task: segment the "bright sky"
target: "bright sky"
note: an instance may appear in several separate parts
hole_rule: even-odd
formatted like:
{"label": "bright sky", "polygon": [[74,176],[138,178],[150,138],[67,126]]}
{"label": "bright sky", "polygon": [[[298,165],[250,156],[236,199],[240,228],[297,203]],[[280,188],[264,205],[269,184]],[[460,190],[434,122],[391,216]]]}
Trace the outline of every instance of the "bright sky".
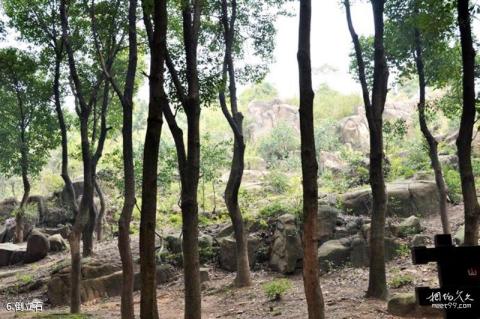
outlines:
{"label": "bright sky", "polygon": [[[344,8],[339,1],[318,1],[312,1],[311,53],[314,87],[323,82],[338,90],[346,93],[359,91],[359,85],[351,77],[348,71],[349,67],[349,54],[352,48],[350,35],[347,26]],[[294,96],[298,95],[298,71],[296,57],[298,37],[298,15],[291,17],[281,17],[276,24],[278,29],[275,53],[276,63],[271,67],[271,71],[266,80],[274,85],[278,90],[283,98]],[[352,19],[358,34],[373,34],[373,21],[371,5],[367,2],[357,2],[352,7]],[[337,71],[320,74],[319,68],[326,65],[331,66]],[[298,5],[293,8],[298,14]]]}

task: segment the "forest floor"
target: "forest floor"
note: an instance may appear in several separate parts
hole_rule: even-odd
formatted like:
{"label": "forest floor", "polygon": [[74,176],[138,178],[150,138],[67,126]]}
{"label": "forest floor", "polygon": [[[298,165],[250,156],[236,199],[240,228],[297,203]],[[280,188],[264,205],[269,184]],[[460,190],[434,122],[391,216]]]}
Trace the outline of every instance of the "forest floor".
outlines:
{"label": "forest floor", "polygon": [[[268,301],[261,285],[283,275],[263,270],[252,272],[253,286],[245,288],[236,288],[231,285],[235,275],[211,266],[209,273],[211,279],[203,284],[202,299],[202,318],[208,319],[219,318],[251,319],[264,318],[277,318],[300,319],[307,318],[305,297],[301,272],[288,277],[292,285],[280,301]],[[347,266],[332,271],[320,277],[326,306],[327,318],[337,319],[358,318],[400,318],[388,314],[386,302],[363,298],[368,285],[368,268],[352,268]],[[69,310],[65,307],[50,308],[48,304],[44,304],[44,311],[40,314],[21,312],[6,312],[5,303],[9,301],[38,299],[45,300],[46,287],[29,292],[11,289],[25,275],[34,276],[35,280],[48,281],[50,271],[69,256],[65,254],[54,254],[34,264],[0,270],[0,318],[62,318]],[[436,264],[414,266],[408,252],[387,264],[389,282],[399,275],[409,275],[415,280],[399,288],[389,288],[390,294],[401,292],[413,292],[415,286],[438,286]],[[160,286],[157,291],[159,314],[161,319],[176,319],[183,318],[183,279],[179,270],[177,280]],[[115,297],[84,304],[81,311],[89,318],[120,318],[120,297]],[[97,246],[95,257],[101,260],[118,263],[119,259],[115,239]],[[441,232],[440,217],[430,216],[422,220],[422,224],[425,229],[423,233],[430,236]],[[463,221],[463,205],[450,207],[450,221],[454,233]],[[137,315],[139,311],[139,292],[134,292],[135,304]],[[133,240],[134,254],[138,254],[138,240]]]}

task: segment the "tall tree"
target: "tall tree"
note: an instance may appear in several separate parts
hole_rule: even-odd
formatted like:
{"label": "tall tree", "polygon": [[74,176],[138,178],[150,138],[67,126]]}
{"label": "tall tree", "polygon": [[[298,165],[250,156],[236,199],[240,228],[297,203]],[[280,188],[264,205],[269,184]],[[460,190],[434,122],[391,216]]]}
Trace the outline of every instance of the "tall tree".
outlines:
{"label": "tall tree", "polygon": [[11,48],[0,49],[0,66],[2,70],[0,77],[0,96],[2,103],[0,110],[1,121],[0,126],[0,140],[8,142],[0,144],[0,152],[2,159],[0,163],[0,170],[8,175],[21,175],[23,186],[23,194],[19,209],[16,214],[16,242],[22,242],[24,238],[24,215],[31,189],[30,176],[38,174],[47,160],[50,150],[57,146],[59,141],[55,133],[55,118],[50,104],[51,92],[51,83],[44,80],[44,76],[38,66],[38,61],[31,56],[17,49]]}
{"label": "tall tree", "polygon": [[142,248],[140,252],[141,280],[141,292],[140,313],[142,319],[158,318],[158,312],[156,294],[155,235],[157,203],[157,189],[158,159],[162,125],[163,121],[162,114],[164,108],[168,107],[168,102],[164,87],[164,76],[166,53],[167,22],[167,0],[155,0],[151,9],[147,1],[142,1],[145,27],[147,31],[151,57],[149,81],[150,93],[148,120],[144,151],[141,218],[140,237],[140,244]]}
{"label": "tall tree", "polygon": [[[181,1],[181,26],[182,49],[185,55],[185,74],[180,74],[167,48],[165,59],[176,97],[187,118],[187,133],[186,146],[183,137],[183,132],[178,123],[175,114],[169,105],[164,105],[162,110],[174,140],[177,153],[178,167],[180,175],[181,191],[182,228],[183,238],[182,244],[185,291],[185,300],[184,317],[190,319],[201,319],[201,298],[198,243],[198,203],[197,194],[199,178],[200,152],[200,84],[198,70],[198,57],[197,53],[201,21],[201,13],[203,6],[203,1],[199,0]],[[147,32],[152,39],[153,33],[151,19],[148,14],[145,18]]]}
{"label": "tall tree", "polygon": [[462,55],[463,77],[462,76],[463,92],[463,107],[458,137],[456,142],[459,162],[459,166],[464,204],[465,224],[465,245],[478,245],[478,239],[480,208],[477,197],[476,187],[472,169],[471,152],[471,146],[476,113],[475,86],[475,52],[473,46],[469,0],[457,0],[458,24],[459,24]]}
{"label": "tall tree", "polygon": [[303,198],[303,248],[304,252],[303,265],[303,272],[304,288],[307,301],[309,319],[318,319],[325,318],[323,296],[319,281],[319,269],[317,253],[318,245],[316,234],[316,230],[318,207],[318,186],[317,182],[318,172],[318,165],[316,156],[314,131],[313,110],[314,93],[312,87],[312,77],[310,51],[311,17],[311,0],[300,0],[299,37],[297,56],[299,71],[300,105],[299,111],[300,117],[301,151]]}
{"label": "tall tree", "polygon": [[[219,94],[219,98],[221,109],[233,132],[234,136],[234,141],[233,154],[230,172],[225,191],[225,202],[233,225],[236,244],[237,275],[235,279],[235,284],[240,287],[251,285],[247,238],[244,227],[243,219],[238,200],[238,195],[242,179],[244,168],[244,163],[245,145],[243,133],[243,115],[238,109],[236,87],[235,72],[233,56],[233,48],[235,37],[235,24],[237,16],[237,4],[236,0],[230,1],[230,7],[231,13],[229,18],[229,4],[227,0],[221,0],[221,21],[223,28],[225,47],[225,53],[222,71],[222,84]],[[225,89],[227,85],[227,78],[229,81],[230,110],[228,109],[226,100]]]}
{"label": "tall tree", "polygon": [[[238,195],[242,180],[244,168],[244,159],[246,146],[243,131],[243,115],[239,110],[237,91],[237,83],[258,82],[263,79],[273,58],[274,41],[276,30],[275,26],[276,16],[286,14],[282,9],[285,0],[262,1],[248,0],[216,0],[213,7],[219,12],[222,36],[217,37],[222,40],[218,49],[223,52],[220,84],[219,89],[219,103],[223,113],[232,131],[234,138],[233,153],[230,172],[225,191],[225,202],[233,225],[236,242],[237,274],[235,281],[236,286],[250,286],[250,273],[248,257],[247,236],[245,232],[241,211],[238,201]],[[246,62],[245,56],[257,56],[261,63]],[[262,41],[252,41],[251,39],[262,39]],[[262,11],[262,15],[255,14]]]}
{"label": "tall tree", "polygon": [[454,68],[457,67],[455,49],[451,47],[453,35],[454,18],[452,5],[448,2],[440,4],[436,1],[420,0],[412,0],[408,1],[389,1],[386,9],[386,13],[389,19],[386,25],[386,36],[388,56],[402,76],[418,75],[419,92],[418,117],[421,131],[428,145],[428,152],[435,177],[439,197],[440,215],[442,223],[443,232],[447,234],[451,232],[448,219],[447,202],[447,188],[443,176],[442,166],[438,156],[438,142],[428,127],[426,112],[427,105],[426,98],[426,89],[428,85],[440,88],[444,87],[448,84],[448,80],[455,72]]}
{"label": "tall tree", "polygon": [[[128,64],[125,76],[123,91],[113,76],[108,72],[102,52],[97,30],[96,28],[94,11],[92,14],[92,29],[96,48],[102,67],[104,73],[117,95],[122,106],[123,114],[122,139],[123,147],[124,195],[124,202],[121,214],[118,223],[119,231],[118,244],[120,256],[122,263],[122,282],[121,305],[121,315],[123,319],[130,319],[134,318],[134,306],[133,299],[134,277],[132,253],[130,243],[130,224],[135,203],[135,179],[133,154],[132,131],[133,98],[135,87],[135,80],[137,68],[137,33],[136,26],[137,18],[136,14],[137,6],[137,0],[129,0],[128,15]],[[96,182],[96,187],[102,201],[103,195]],[[99,230],[98,240],[100,240],[101,228],[101,222],[98,226]],[[101,221],[101,213],[98,220]]]}
{"label": "tall tree", "polygon": [[[116,59],[123,46],[123,34],[126,30],[125,26],[117,23],[116,17],[122,21],[121,15],[116,15],[122,11],[118,3],[111,3],[103,2],[97,7],[94,2],[90,8],[87,3],[69,3],[65,0],[60,1],[60,10],[63,42],[65,46],[76,107],[76,111],[79,120],[84,181],[83,192],[78,211],[69,238],[72,264],[71,271],[71,313],[80,313],[80,290],[81,268],[80,241],[83,234],[83,255],[88,256],[92,250],[92,241],[96,218],[93,203],[97,164],[101,158],[107,134],[110,129],[107,125],[107,113],[111,100],[111,86],[104,73],[99,66],[99,62],[94,53],[93,43],[90,25],[84,23],[90,17],[92,10],[101,11],[102,22],[97,22],[103,32],[99,37],[106,36],[109,40],[108,45],[102,48],[106,69],[110,75],[115,66]],[[70,19],[74,24],[74,30],[70,29]],[[78,57],[80,51],[82,58]],[[75,13],[70,16],[71,11]]]}
{"label": "tall tree", "polygon": [[357,63],[358,77],[360,81],[370,136],[370,165],[369,170],[373,201],[369,259],[370,265],[367,297],[385,299],[388,295],[386,283],[385,254],[385,218],[387,202],[386,190],[383,169],[383,113],[387,94],[388,80],[389,74],[385,55],[384,42],[384,22],[383,17],[385,0],[371,0],[374,22],[374,58],[373,81],[370,98],[366,75],[363,49],[353,25],[349,0],[344,0],[347,22],[354,46]]}
{"label": "tall tree", "polygon": [[61,68],[65,53],[61,30],[59,8],[59,1],[39,0],[34,1],[16,0],[7,0],[2,2],[11,26],[20,32],[22,38],[41,47],[42,51],[41,54],[43,62],[49,70],[48,75],[53,76],[52,88],[59,127],[60,129],[62,154],[61,175],[70,198],[70,206],[75,216],[78,210],[74,188],[69,173],[68,144],[67,126],[62,105],[62,97]]}

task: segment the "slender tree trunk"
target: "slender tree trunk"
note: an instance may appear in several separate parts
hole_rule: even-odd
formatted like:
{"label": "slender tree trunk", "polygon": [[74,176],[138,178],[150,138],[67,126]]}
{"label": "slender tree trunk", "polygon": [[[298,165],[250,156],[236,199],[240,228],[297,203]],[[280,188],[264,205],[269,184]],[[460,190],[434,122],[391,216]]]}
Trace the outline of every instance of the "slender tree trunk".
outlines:
{"label": "slender tree trunk", "polygon": [[[82,234],[89,217],[88,215],[92,205],[93,200],[94,186],[91,171],[91,164],[89,156],[89,153],[84,154],[84,158],[86,154],[88,154],[84,160],[84,185],[82,199],[80,203],[79,210],[72,229],[69,236],[69,240],[71,255],[71,262],[72,262],[70,278],[71,278],[71,294],[70,309],[71,313],[80,313],[81,305],[80,287],[81,285],[81,263],[80,242]],[[85,144],[83,147],[89,148]],[[86,127],[85,123],[83,126]]]}
{"label": "slender tree trunk", "polygon": [[20,148],[21,172],[24,191],[23,194],[19,209],[16,214],[15,242],[19,243],[23,242],[24,232],[24,223],[25,207],[28,201],[31,186],[28,177],[29,162],[28,153],[28,148],[26,136],[27,124],[26,125],[27,117],[26,111],[24,108],[24,103],[19,91],[17,89],[16,93],[17,101],[20,114],[19,122],[20,124]]}
{"label": "slender tree trunk", "polygon": [[61,137],[62,160],[61,167],[61,176],[64,182],[68,194],[71,207],[74,217],[77,215],[78,209],[74,187],[72,182],[70,178],[68,166],[68,142],[67,129],[63,112],[61,105],[60,82],[60,70],[62,58],[62,49],[57,48],[56,53],[53,88],[55,105],[56,111],[60,129]]}
{"label": "slender tree trunk", "polygon": [[367,296],[380,299],[386,299],[388,295],[386,280],[385,257],[385,219],[387,204],[387,197],[384,177],[383,162],[383,112],[387,94],[388,80],[389,75],[386,60],[383,41],[384,33],[384,25],[383,16],[385,0],[372,0],[372,4],[374,19],[375,31],[374,48],[374,68],[372,94],[372,110],[366,112],[368,120],[370,133],[370,182],[372,190],[373,203],[371,228],[370,247],[370,260],[369,283]]}
{"label": "slender tree trunk", "polygon": [[151,41],[151,61],[149,81],[150,91],[149,112],[147,130],[145,140],[144,153],[142,195],[140,235],[140,247],[141,289],[140,314],[142,319],[153,319],[158,318],[158,312],[156,294],[155,236],[157,197],[157,183],[159,146],[163,121],[162,114],[163,107],[168,103],[164,88],[164,71],[166,44],[167,17],[165,0],[155,0],[153,18],[154,28]]}
{"label": "slender tree trunk", "polygon": [[[95,179],[95,189],[100,201],[100,210],[98,213],[95,228],[96,226],[97,241],[101,241],[103,238],[103,230],[105,214],[106,206],[104,194],[96,178]],[[95,203],[94,206],[95,208]]]}
{"label": "slender tree trunk", "polygon": [[374,40],[374,69],[371,101],[366,79],[365,66],[361,44],[352,24],[349,0],[345,0],[347,22],[354,46],[362,92],[370,134],[370,182],[372,193],[372,216],[369,258],[370,266],[367,296],[380,299],[386,299],[388,294],[386,283],[385,254],[385,218],[387,203],[387,199],[383,168],[383,112],[387,94],[388,80],[389,73],[386,61],[383,41],[384,27],[383,15],[384,9],[384,0],[372,0],[375,31]]}
{"label": "slender tree trunk", "polygon": [[[223,81],[224,85],[219,93],[220,104],[223,112],[232,130],[234,137],[233,155],[230,172],[225,191],[225,201],[233,226],[236,245],[237,274],[235,280],[236,286],[243,287],[251,285],[249,260],[248,253],[248,240],[245,232],[243,219],[238,200],[238,195],[242,180],[244,168],[244,164],[245,144],[243,134],[243,115],[238,111],[235,72],[232,50],[233,44],[235,37],[235,24],[237,13],[237,5],[236,0],[231,0],[231,15],[229,20],[228,13],[228,7],[227,0],[222,0],[222,23],[224,30],[225,52],[223,67]],[[227,75],[229,82],[229,90],[231,111],[228,111],[225,94],[225,88],[227,84]]]}
{"label": "slender tree trunk", "polygon": [[308,319],[321,319],[325,318],[323,296],[319,281],[319,269],[317,252],[318,244],[316,236],[316,228],[318,208],[318,186],[317,182],[318,166],[315,149],[313,109],[314,94],[312,88],[310,49],[311,11],[311,0],[300,0],[299,37],[297,58],[299,70],[300,108],[299,107],[300,119],[301,151],[303,198],[303,248],[304,252],[303,263],[303,272],[304,288],[307,301],[308,313]]}
{"label": "slender tree trunk", "polygon": [[442,167],[438,155],[438,143],[435,138],[431,133],[428,127],[425,116],[426,96],[425,90],[426,88],[426,84],[422,51],[421,35],[418,29],[415,29],[415,45],[416,57],[415,57],[418,76],[419,76],[419,99],[418,108],[419,120],[421,131],[429,147],[429,155],[432,168],[434,172],[439,199],[440,214],[443,232],[445,234],[450,234],[450,228],[447,207],[447,191],[443,175]]}
{"label": "slender tree trunk", "polygon": [[187,111],[188,133],[188,150],[187,165],[183,171],[182,182],[181,203],[183,226],[183,239],[182,243],[183,253],[183,260],[185,284],[185,319],[201,319],[201,303],[200,272],[198,242],[198,205],[197,194],[199,175],[200,153],[199,115],[200,111],[198,101],[191,99],[188,107],[191,111]]}
{"label": "slender tree trunk", "polygon": [[[25,208],[27,204],[30,193],[31,186],[28,177],[28,162],[27,155],[26,151],[22,150],[22,174],[23,190],[23,194],[19,209],[16,215],[16,234],[15,243],[19,243],[23,242],[24,238],[24,222]],[[24,148],[24,146],[21,147]]]}
{"label": "slender tree trunk", "polygon": [[480,207],[478,202],[474,177],[472,169],[471,154],[471,146],[476,113],[475,98],[475,54],[471,31],[471,19],[469,11],[469,0],[457,0],[458,20],[460,30],[462,54],[463,74],[463,108],[458,138],[456,142],[459,162],[459,166],[464,204],[465,224],[465,245],[478,245],[478,232],[480,211]]}
{"label": "slender tree trunk", "polygon": [[136,16],[137,0],[129,0],[129,15],[128,13],[129,25],[128,29],[129,35],[129,58],[124,92],[123,97],[120,97],[122,103],[123,117],[123,125],[122,129],[123,145],[124,183],[124,203],[118,223],[119,234],[118,243],[119,251],[122,263],[122,282],[121,305],[121,313],[122,319],[132,319],[135,317],[134,312],[133,291],[134,285],[134,278],[133,261],[130,243],[130,224],[135,203],[135,180],[133,154],[132,129],[133,94],[137,64],[137,45],[136,24],[137,20]]}

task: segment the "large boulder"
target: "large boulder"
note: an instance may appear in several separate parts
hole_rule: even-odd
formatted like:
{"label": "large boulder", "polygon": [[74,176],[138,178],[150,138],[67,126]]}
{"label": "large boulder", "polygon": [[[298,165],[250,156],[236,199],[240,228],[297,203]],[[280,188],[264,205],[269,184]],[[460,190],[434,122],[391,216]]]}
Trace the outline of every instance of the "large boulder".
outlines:
{"label": "large boulder", "polygon": [[50,251],[57,252],[59,252],[65,250],[67,247],[67,242],[60,234],[56,234],[49,237],[48,238],[50,249]]}
{"label": "large boulder", "polygon": [[397,293],[389,298],[387,305],[387,311],[391,314],[397,316],[412,318],[420,318],[433,317],[437,318],[442,316],[442,310],[436,309],[429,306],[421,306],[417,304],[416,299],[414,293]]}
{"label": "large boulder", "polygon": [[400,237],[406,237],[411,235],[415,235],[421,232],[422,228],[420,220],[417,216],[411,216],[402,220],[400,224],[393,226],[395,233]]}
{"label": "large boulder", "polygon": [[[236,271],[237,266],[236,263],[236,240],[232,237],[223,237],[217,239],[218,249],[218,259],[220,267],[228,271]],[[248,242],[248,254],[250,267],[253,267],[256,261],[256,251],[260,245],[260,241],[257,237],[249,236],[247,240]]]}
{"label": "large boulder", "polygon": [[319,166],[319,170],[322,171],[327,170],[331,171],[335,173],[340,173],[346,170],[347,166],[347,164],[341,157],[339,153],[335,152],[331,152],[321,151],[319,157],[318,156],[319,162],[318,161]]}
{"label": "large boulder", "polygon": [[324,243],[319,247],[318,251],[318,255],[319,267],[322,272],[327,271],[334,267],[338,267],[343,265],[349,261],[350,248],[346,246],[339,240],[331,240]]}
{"label": "large boulder", "polygon": [[41,228],[41,232],[49,236],[55,235],[57,234],[61,235],[62,238],[67,239],[68,239],[68,236],[71,230],[71,228],[69,224],[65,225],[60,225],[57,227],[45,227]]}
{"label": "large boulder", "polygon": [[65,209],[64,207],[51,207],[44,213],[43,220],[42,224],[47,227],[56,228],[60,227],[58,225],[72,224],[74,219],[73,215],[73,211],[69,209]]}
{"label": "large boulder", "polygon": [[329,206],[325,205],[320,205],[318,209],[317,217],[316,234],[316,239],[322,243],[334,237],[336,226],[338,216],[342,213],[334,207]]}
{"label": "large boulder", "polygon": [[427,246],[431,241],[431,238],[427,235],[417,234],[416,236],[415,234],[411,240],[411,244],[410,242],[411,247]]}
{"label": "large boulder", "polygon": [[[429,181],[404,181],[387,184],[387,194],[388,198],[387,213],[390,216],[408,217],[412,215],[419,216],[424,216],[433,214],[438,212],[439,208],[438,194],[435,182]],[[356,215],[370,215],[372,208],[372,199],[370,187],[344,194],[340,200],[343,207],[347,212]]]}
{"label": "large boulder", "polygon": [[463,225],[461,225],[457,230],[454,235],[454,237],[453,239],[455,244],[459,246],[463,245],[464,244],[465,232],[465,226]]}
{"label": "large boulder", "polygon": [[247,116],[248,120],[246,124],[246,134],[253,140],[257,140],[269,132],[280,122],[285,122],[299,133],[299,117],[298,108],[287,104],[285,104],[278,100],[274,100],[269,102],[257,101],[252,101],[248,106]]}
{"label": "large boulder", "polygon": [[46,199],[42,196],[38,195],[34,195],[29,197],[27,203],[30,204],[35,204],[37,205],[37,209],[38,215],[36,216],[38,219],[38,223],[42,223],[45,216],[47,212]]}
{"label": "large boulder", "polygon": [[27,240],[27,248],[25,257],[24,261],[27,263],[35,262],[42,259],[46,257],[50,249],[50,244],[48,238],[42,233],[34,228],[31,232]]}
{"label": "large boulder", "polygon": [[12,242],[15,236],[15,229],[16,223],[15,218],[11,217],[13,218],[8,218],[2,226],[0,226],[0,243]]}
{"label": "large boulder", "polygon": [[354,149],[363,151],[367,151],[369,147],[369,133],[368,124],[364,115],[353,115],[344,118],[339,121],[338,126],[338,131],[340,138],[341,142],[348,145]]}
{"label": "large boulder", "polygon": [[24,256],[26,251],[26,247],[25,244],[0,243],[0,267],[6,266],[18,263],[22,261],[23,261]]}
{"label": "large boulder", "polygon": [[295,271],[303,257],[303,253],[301,240],[296,223],[296,219],[293,215],[285,214],[278,218],[273,236],[269,263],[272,269],[285,274],[291,273]]}
{"label": "large boulder", "polygon": [[[122,271],[117,267],[102,265],[92,265],[87,273],[82,272],[81,285],[80,289],[81,293],[81,301],[85,302],[104,298],[117,296],[121,294],[122,282]],[[55,306],[65,305],[69,303],[70,287],[70,281],[69,266],[54,275],[48,283],[47,295],[51,304]],[[169,265],[159,265],[156,270],[156,284],[162,284],[171,281],[174,276],[174,269]],[[140,290],[140,274],[136,273],[134,277],[134,290]]]}
{"label": "large boulder", "polygon": [[0,222],[1,222],[7,219],[12,216],[11,215],[12,211],[19,205],[18,201],[14,198],[8,198],[0,202]]}

